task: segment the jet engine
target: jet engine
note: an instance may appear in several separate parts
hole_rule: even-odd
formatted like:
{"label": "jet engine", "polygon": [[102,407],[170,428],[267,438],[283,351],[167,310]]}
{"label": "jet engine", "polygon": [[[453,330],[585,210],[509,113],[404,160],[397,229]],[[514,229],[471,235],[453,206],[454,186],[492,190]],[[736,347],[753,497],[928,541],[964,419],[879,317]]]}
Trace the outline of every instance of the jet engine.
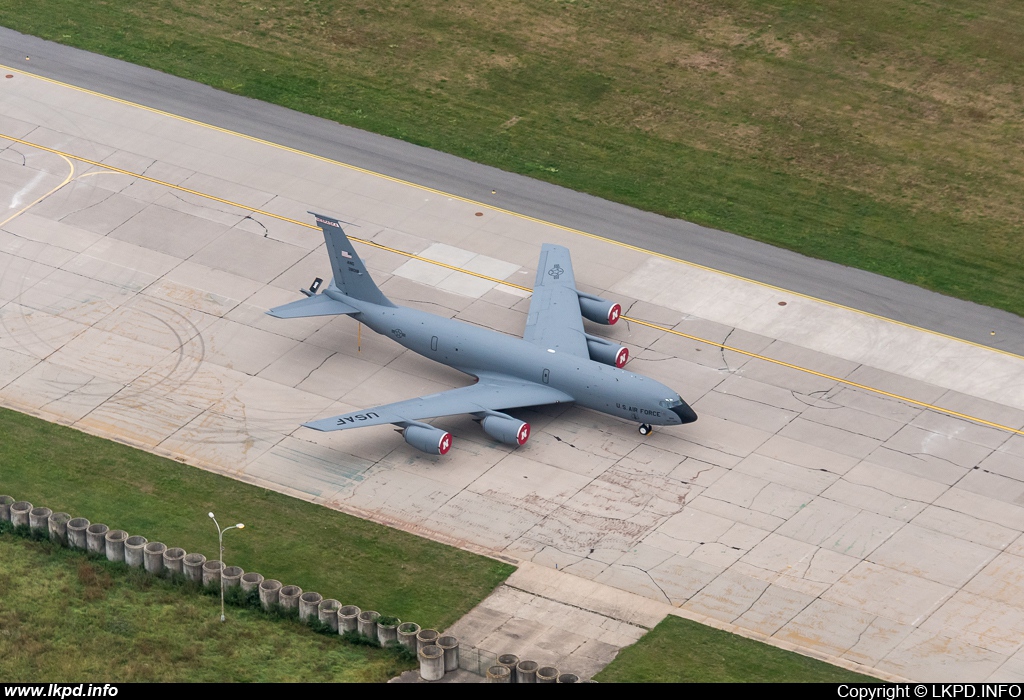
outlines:
{"label": "jet engine", "polygon": [[606,339],[590,335],[591,334],[585,334],[589,355],[591,360],[612,366],[620,368],[624,366],[628,360],[629,356],[629,352],[627,348]]}
{"label": "jet engine", "polygon": [[616,323],[621,314],[621,307],[619,303],[606,300],[599,297],[581,292],[577,291],[581,312],[583,317],[596,323],[607,325],[612,325]]}
{"label": "jet engine", "polygon": [[527,442],[530,434],[530,424],[503,414],[489,414],[482,419],[481,426],[486,433],[496,440],[505,444],[516,446],[521,446]]}
{"label": "jet engine", "polygon": [[422,424],[415,424],[406,426],[402,431],[403,437],[408,444],[425,453],[433,455],[444,455],[450,450],[452,442],[452,436],[446,431]]}

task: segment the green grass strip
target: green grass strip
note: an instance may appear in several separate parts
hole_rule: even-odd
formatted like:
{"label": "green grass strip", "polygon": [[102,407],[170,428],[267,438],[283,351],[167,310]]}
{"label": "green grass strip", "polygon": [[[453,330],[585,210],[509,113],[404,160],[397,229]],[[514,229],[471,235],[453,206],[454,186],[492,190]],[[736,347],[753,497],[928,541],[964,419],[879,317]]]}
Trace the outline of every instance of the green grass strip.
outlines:
{"label": "green grass strip", "polygon": [[596,681],[611,683],[752,682],[871,683],[879,680],[805,656],[674,616],[668,616],[633,645],[622,650],[611,664],[594,677]]}
{"label": "green grass strip", "polygon": [[1019,3],[966,0],[957,3],[868,0],[851,5],[734,0],[718,3],[660,3],[655,10],[642,0],[601,3],[578,0],[458,3],[430,0],[373,3],[285,0],[272,4],[211,0],[198,3],[164,0],[0,0],[0,25],[181,76],[222,89],[398,138],[638,207],[733,232],[816,257],[876,272],[955,296],[1024,315],[1024,101],[1016,87],[1024,77],[1024,12]]}
{"label": "green grass strip", "polygon": [[217,533],[207,513],[214,512],[222,526],[242,521],[246,529],[229,531],[224,537],[226,562],[343,602],[420,624],[423,628],[445,628],[471,609],[515,570],[510,565],[176,462],[19,413],[0,408],[0,493],[106,525],[217,559]]}
{"label": "green grass strip", "polygon": [[383,682],[416,665],[415,661],[385,650],[349,644],[335,635],[320,634],[296,621],[277,619],[260,611],[229,607],[225,624],[220,622],[220,599],[110,562],[87,559],[86,554],[63,549],[48,542],[33,542],[8,534],[0,536],[0,657],[0,677],[6,682],[209,682]]}

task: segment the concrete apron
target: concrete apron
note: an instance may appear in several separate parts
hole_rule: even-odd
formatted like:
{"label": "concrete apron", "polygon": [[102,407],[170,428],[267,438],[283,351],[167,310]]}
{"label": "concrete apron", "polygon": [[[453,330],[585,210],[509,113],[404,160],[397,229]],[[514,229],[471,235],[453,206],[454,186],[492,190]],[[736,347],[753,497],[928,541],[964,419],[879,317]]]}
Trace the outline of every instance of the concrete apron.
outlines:
{"label": "concrete apron", "polygon": [[[507,591],[545,592],[513,583],[527,569],[533,580],[579,581],[565,590],[589,586],[734,628],[741,633],[893,677],[934,680],[1022,681],[1024,625],[1024,482],[1018,481],[1024,438],[1011,431],[1024,427],[1024,360],[606,242],[15,73],[0,105],[0,133],[119,168],[114,172],[21,143],[0,153],[0,297],[0,403],[272,489],[481,552],[524,563]],[[631,348],[630,368],[677,388],[701,417],[695,424],[639,436],[634,425],[570,406],[518,412],[534,426],[530,443],[516,450],[494,443],[465,415],[433,421],[455,435],[454,449],[444,458],[427,457],[407,446],[388,426],[325,435],[297,427],[303,421],[463,385],[470,380],[366,332],[346,317],[281,321],[264,316],[265,309],[299,298],[296,289],[330,273],[319,232],[238,207],[235,202],[305,222],[314,208],[351,222],[351,235],[529,287],[541,242],[569,245],[581,289],[619,299],[628,315],[678,332],[627,322],[591,330]],[[373,276],[393,300],[515,334],[522,333],[529,298],[519,289],[357,244]],[[981,424],[929,406],[984,419]]]}

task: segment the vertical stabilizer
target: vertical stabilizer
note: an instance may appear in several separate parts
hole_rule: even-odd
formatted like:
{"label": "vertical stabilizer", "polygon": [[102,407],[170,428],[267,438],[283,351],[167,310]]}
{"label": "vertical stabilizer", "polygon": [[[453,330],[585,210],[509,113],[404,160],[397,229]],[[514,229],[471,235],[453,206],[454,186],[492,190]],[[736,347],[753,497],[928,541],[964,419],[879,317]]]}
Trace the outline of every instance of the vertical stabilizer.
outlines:
{"label": "vertical stabilizer", "polygon": [[395,306],[382,293],[370,277],[363,263],[355,251],[350,241],[342,230],[341,223],[336,219],[310,212],[314,216],[317,224],[323,231],[334,277],[334,285],[344,294],[355,299],[383,306]]}

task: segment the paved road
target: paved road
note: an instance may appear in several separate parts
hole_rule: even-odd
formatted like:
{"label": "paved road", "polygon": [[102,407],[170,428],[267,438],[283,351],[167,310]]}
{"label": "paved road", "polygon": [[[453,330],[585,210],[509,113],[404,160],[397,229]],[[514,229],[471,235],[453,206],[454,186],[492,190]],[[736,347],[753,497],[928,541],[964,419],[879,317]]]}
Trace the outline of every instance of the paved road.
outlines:
{"label": "paved road", "polygon": [[228,93],[162,73],[0,28],[0,63],[158,109],[550,221],[847,306],[1019,354],[1024,354],[1024,321],[1016,315],[953,299],[870,273],[817,260],[720,231],[656,215],[427,149]]}

